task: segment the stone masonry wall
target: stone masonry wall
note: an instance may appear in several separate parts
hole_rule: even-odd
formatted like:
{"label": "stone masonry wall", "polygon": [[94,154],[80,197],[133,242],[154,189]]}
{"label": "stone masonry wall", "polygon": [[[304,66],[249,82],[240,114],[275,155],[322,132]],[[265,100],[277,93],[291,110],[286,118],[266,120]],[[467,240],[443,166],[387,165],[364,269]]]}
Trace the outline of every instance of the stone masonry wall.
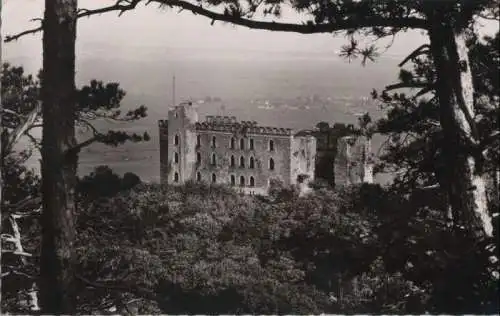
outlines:
{"label": "stone masonry wall", "polygon": [[[291,181],[292,185],[303,181],[308,182],[314,180],[315,176],[316,152],[316,138],[309,136],[305,136],[301,137],[294,137],[292,144],[292,151],[291,156],[292,160]],[[307,179],[298,179],[302,175],[307,177]]]}
{"label": "stone masonry wall", "polygon": [[[290,184],[290,165],[291,137],[283,136],[258,135],[235,133],[230,133],[215,131],[205,131],[204,130],[196,132],[200,137],[200,145],[196,147],[196,151],[201,157],[201,161],[192,175],[192,179],[197,179],[196,173],[200,172],[201,180],[209,183],[212,182],[212,175],[216,176],[216,183],[220,183],[231,184],[231,176],[234,176],[236,186],[241,187],[241,177],[244,177],[244,187],[250,187],[250,178],[253,177],[254,181],[254,188],[267,188],[269,178],[276,178],[282,180],[285,184]],[[274,141],[274,150],[270,152],[269,147],[269,141]],[[274,170],[270,170],[270,161],[271,157],[274,161]],[[215,166],[212,162],[212,157],[215,153]],[[234,148],[231,147],[231,139],[234,139]],[[234,166],[231,165],[231,157],[234,157]],[[251,139],[253,142],[253,149],[250,148]],[[243,158],[244,166],[241,166],[241,158]],[[215,136],[215,149],[212,142]],[[242,150],[240,144],[243,139],[243,148]],[[251,161],[253,158],[253,168],[251,168]]]}
{"label": "stone masonry wall", "polygon": [[369,183],[373,182],[372,167],[370,160],[371,145],[370,140],[363,136],[348,136],[338,139],[337,149],[337,153],[334,164],[335,182],[335,186],[340,186],[349,185],[367,182]]}

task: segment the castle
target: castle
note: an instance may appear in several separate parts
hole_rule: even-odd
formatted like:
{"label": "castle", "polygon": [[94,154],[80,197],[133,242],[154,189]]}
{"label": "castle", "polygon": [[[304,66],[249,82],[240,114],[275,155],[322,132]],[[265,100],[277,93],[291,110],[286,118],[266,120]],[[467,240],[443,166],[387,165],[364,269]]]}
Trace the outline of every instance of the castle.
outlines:
{"label": "castle", "polygon": [[[291,129],[259,126],[255,121],[237,121],[236,117],[220,116],[207,116],[205,121],[199,121],[197,112],[192,103],[188,102],[179,105],[168,111],[168,120],[159,120],[160,146],[160,161],[161,183],[180,184],[190,180],[232,185],[244,193],[255,194],[266,194],[271,180],[275,179],[280,181],[285,185],[304,185],[315,179],[317,148],[317,138],[309,133],[294,133]],[[370,181],[370,176],[366,176],[366,156],[367,142],[354,137],[344,137],[339,142],[340,146],[335,161],[335,177],[342,185],[359,182]]]}

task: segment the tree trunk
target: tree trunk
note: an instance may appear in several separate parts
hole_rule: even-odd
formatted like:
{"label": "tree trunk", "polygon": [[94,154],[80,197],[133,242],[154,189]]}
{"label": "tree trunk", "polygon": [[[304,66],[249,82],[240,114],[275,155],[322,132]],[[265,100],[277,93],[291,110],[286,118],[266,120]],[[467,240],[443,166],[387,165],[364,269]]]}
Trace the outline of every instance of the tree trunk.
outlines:
{"label": "tree trunk", "polygon": [[430,16],[431,26],[429,30],[432,56],[436,71],[437,94],[440,106],[440,119],[444,135],[443,152],[446,158],[445,183],[441,184],[445,189],[449,199],[453,217],[453,223],[455,227],[465,226],[467,232],[477,238],[481,238],[492,235],[492,223],[487,207],[487,202],[484,178],[482,174],[480,157],[473,154],[472,147],[478,142],[474,121],[474,106],[472,77],[470,64],[465,43],[465,33],[454,29],[446,23],[447,19],[445,15],[436,10]]}
{"label": "tree trunk", "polygon": [[76,145],[75,134],[75,52],[77,0],[46,0],[43,27],[43,66],[41,95],[43,124],[42,143],[42,192],[43,198],[41,272],[40,289],[40,301],[43,314],[71,314],[75,312],[75,298],[73,266],[74,222],[74,213],[75,209],[74,192],[76,177],[76,165],[73,158],[68,155],[68,150]]}
{"label": "tree trunk", "polygon": [[[3,203],[3,160],[0,160],[0,210],[2,209]],[[1,93],[0,94],[0,151],[3,147],[2,144],[1,135],[3,135],[3,106]],[[0,0],[0,66],[4,65],[3,64],[2,59],[2,43],[3,41],[1,29],[2,23],[2,11],[3,1]],[[2,232],[2,221],[0,217],[0,232]],[[2,301],[1,288],[0,289],[0,303]],[[0,250],[0,264],[2,261],[2,255]],[[2,274],[1,263],[0,265],[0,277]],[[3,153],[1,151],[0,153],[0,157],[3,157]],[[0,81],[0,91],[1,91],[1,79]]]}

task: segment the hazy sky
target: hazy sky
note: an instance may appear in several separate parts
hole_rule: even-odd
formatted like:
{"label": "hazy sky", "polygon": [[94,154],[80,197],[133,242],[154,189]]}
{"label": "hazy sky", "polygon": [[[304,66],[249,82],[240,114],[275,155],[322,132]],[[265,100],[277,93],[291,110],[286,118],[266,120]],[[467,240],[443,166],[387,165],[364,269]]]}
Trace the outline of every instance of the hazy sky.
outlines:
{"label": "hazy sky", "polygon": [[[211,54],[217,55],[222,52],[226,54],[240,54],[247,50],[277,52],[308,52],[334,54],[345,42],[345,38],[324,34],[307,35],[247,29],[217,22],[212,26],[207,18],[196,16],[186,10],[181,13],[171,10],[161,10],[152,5],[147,7],[142,6],[117,18],[116,12],[78,20],[77,58],[91,57],[130,58],[147,61],[147,56],[141,55],[141,47],[165,49],[188,48],[193,50],[206,52],[207,56]],[[2,31],[4,35],[21,31],[36,25],[36,22],[29,22],[31,18],[42,16],[44,0],[1,0],[4,2]],[[41,34],[24,37],[16,42],[3,45],[3,56],[7,60],[21,61],[28,71],[36,71],[41,65]],[[425,37],[420,33],[415,31],[397,37],[392,47],[386,52],[386,56],[401,57],[425,41]],[[79,0],[79,6],[83,8],[98,7],[115,2],[107,0]],[[290,13],[285,19],[292,20],[298,18]],[[494,24],[487,29],[498,28],[498,23]]]}
{"label": "hazy sky", "polygon": [[[200,16],[196,16],[186,11],[179,14],[175,11],[169,10],[160,10],[152,5],[148,7],[141,7],[120,17],[115,13],[110,13],[78,21],[78,54],[91,54],[100,47],[110,47],[116,48],[108,53],[120,57],[130,54],[141,54],[137,50],[131,49],[143,46],[202,49],[251,50],[282,52],[292,51],[309,52],[335,52],[346,41],[342,37],[336,38],[328,34],[306,35],[254,30],[216,22],[214,26],[210,26],[210,20]],[[44,0],[4,0],[2,31],[4,35],[21,31],[37,25],[29,19],[42,16]],[[41,57],[41,35],[23,37],[19,42],[5,44],[4,49],[4,55],[6,59],[22,56],[29,56],[33,63],[40,63]],[[400,36],[389,53],[394,54],[402,54],[407,53],[410,47],[415,47],[422,42],[422,37],[417,33],[410,36]],[[80,7],[94,7],[114,2],[106,0],[79,0]]]}

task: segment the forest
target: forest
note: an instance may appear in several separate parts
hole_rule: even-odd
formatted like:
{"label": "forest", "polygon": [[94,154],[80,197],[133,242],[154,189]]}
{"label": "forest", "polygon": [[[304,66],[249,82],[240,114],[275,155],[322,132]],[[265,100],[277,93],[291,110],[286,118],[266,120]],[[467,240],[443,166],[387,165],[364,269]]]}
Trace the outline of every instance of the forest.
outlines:
{"label": "forest", "polygon": [[[401,63],[399,77],[383,91],[371,91],[374,99],[386,115],[377,121],[363,115],[355,131],[368,136],[380,134],[386,137],[385,150],[377,159],[376,172],[392,172],[395,176],[390,185],[366,184],[337,188],[326,182],[314,181],[311,194],[300,195],[297,188],[272,181],[268,196],[244,196],[225,186],[190,182],[178,187],[147,183],[131,172],[120,176],[107,166],[99,166],[90,174],[79,178],[76,172],[80,150],[97,142],[112,146],[149,140],[149,134],[130,134],[117,130],[101,131],[95,123],[100,119],[134,122],[148,115],[145,105],[123,113],[120,105],[126,93],[118,84],[93,80],[80,88],[75,86],[75,47],[77,18],[108,12],[133,10],[140,0],[118,0],[115,5],[93,10],[79,9],[76,0],[47,0],[42,27],[4,38],[8,42],[34,32],[43,31],[43,68],[38,75],[26,74],[21,66],[3,63],[1,82],[1,171],[2,313],[17,314],[369,314],[496,314],[499,310],[497,294],[499,274],[498,245],[499,174],[500,166],[499,100],[500,35],[482,37],[474,30],[474,22],[480,19],[498,19],[498,1],[343,1],[200,1],[204,6],[181,0],[153,0],[146,2],[185,9],[210,19],[258,29],[300,33],[341,32],[349,40],[340,54],[349,59],[360,57],[363,64],[378,57],[376,46],[359,47],[358,37],[390,37],[409,28],[425,29],[430,41],[409,54]],[[314,18],[302,24],[259,21],[254,14],[260,12],[279,18],[281,8],[288,5],[298,12],[306,12]],[[42,174],[30,170],[25,163],[35,149],[41,151]],[[41,126],[43,130],[41,142],[31,137],[30,130]],[[74,134],[81,128],[92,136],[79,142]],[[22,137],[32,140],[28,149],[16,147]],[[324,131],[339,122],[318,122]]]}

